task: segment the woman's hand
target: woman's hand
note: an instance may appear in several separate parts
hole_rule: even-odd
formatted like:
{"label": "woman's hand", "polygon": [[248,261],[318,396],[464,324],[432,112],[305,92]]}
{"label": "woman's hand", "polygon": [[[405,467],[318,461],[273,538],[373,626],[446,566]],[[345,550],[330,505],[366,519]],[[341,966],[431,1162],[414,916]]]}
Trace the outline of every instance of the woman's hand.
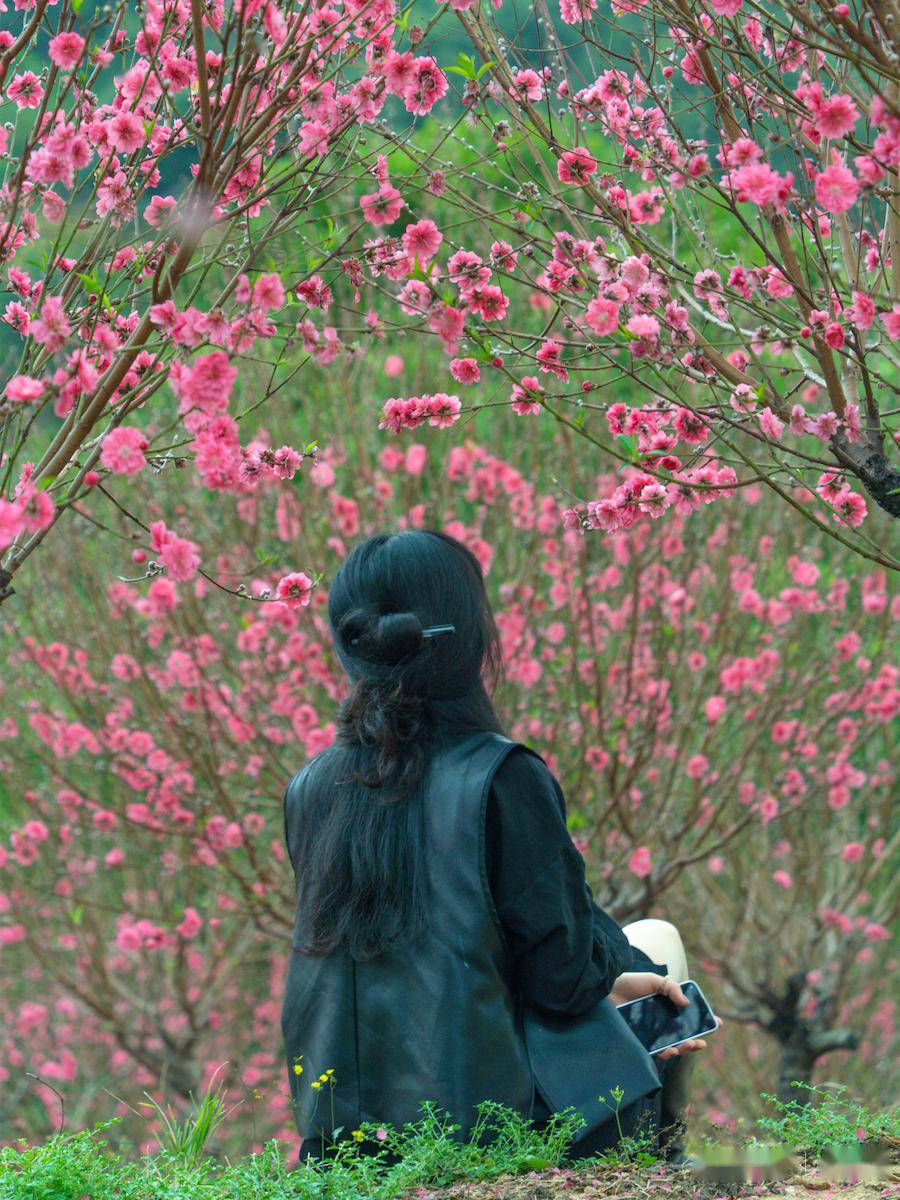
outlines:
{"label": "woman's hand", "polygon": [[[609,998],[617,1005],[655,993],[661,994],[683,1007],[690,1003],[680,986],[674,979],[651,972],[626,972],[617,977]],[[703,1038],[693,1038],[686,1041],[677,1046],[670,1047],[653,1057],[663,1060],[698,1051],[707,1047]],[[723,1019],[716,1017],[717,1023],[721,1026]]]}

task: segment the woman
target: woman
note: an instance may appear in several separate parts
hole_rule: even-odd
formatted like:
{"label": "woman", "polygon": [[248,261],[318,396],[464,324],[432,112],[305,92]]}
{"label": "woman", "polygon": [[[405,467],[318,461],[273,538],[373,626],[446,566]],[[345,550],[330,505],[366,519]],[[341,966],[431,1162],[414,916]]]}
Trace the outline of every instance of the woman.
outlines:
{"label": "woman", "polygon": [[[468,549],[447,534],[406,530],[369,538],[348,555],[329,590],[328,612],[335,648],[352,683],[340,709],[337,741],[292,778],[285,795],[286,841],[297,881],[297,913],[281,1020],[302,1154],[318,1156],[338,1127],[346,1137],[365,1120],[400,1125],[420,1118],[420,1101],[433,1100],[469,1133],[479,1100],[493,1099],[541,1122],[570,1103],[582,1113],[587,1125],[569,1154],[580,1158],[644,1127],[654,1138],[678,1121],[685,1103],[687,1055],[705,1045],[701,1039],[650,1059],[613,1006],[656,990],[686,1004],[676,980],[688,978],[683,948],[674,925],[642,920],[622,930],[592,899],[582,860],[566,829],[564,799],[554,776],[535,752],[504,737],[490,698],[500,667],[498,638],[478,562]],[[609,1092],[617,1083],[624,1088],[617,1119]],[[668,1156],[680,1155],[680,1140],[669,1130]]]}

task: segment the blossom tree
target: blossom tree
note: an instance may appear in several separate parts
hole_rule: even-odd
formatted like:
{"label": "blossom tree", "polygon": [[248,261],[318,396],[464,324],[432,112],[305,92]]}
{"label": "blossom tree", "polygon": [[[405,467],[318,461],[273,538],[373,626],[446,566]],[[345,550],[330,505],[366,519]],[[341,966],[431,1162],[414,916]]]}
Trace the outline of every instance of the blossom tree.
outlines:
{"label": "blossom tree", "polygon": [[[350,180],[369,178],[374,164],[364,133],[389,99],[407,114],[425,115],[446,90],[446,79],[431,57],[412,50],[424,31],[405,37],[391,0],[354,0],[336,7],[277,0],[150,0],[138,8],[27,0],[0,32],[0,165],[0,251],[8,297],[2,318],[19,343],[18,361],[0,384],[0,567],[0,599],[9,594],[12,577],[63,514],[111,477],[129,477],[190,461],[214,493],[251,491],[268,474],[291,479],[313,447],[263,447],[250,457],[240,445],[240,419],[281,387],[274,371],[295,338],[321,363],[337,352],[336,330],[313,319],[328,292],[311,263],[355,274],[347,249],[364,223],[356,221],[337,236],[326,212]],[[196,574],[201,552],[190,539],[174,540],[161,530],[152,549],[175,580]],[[261,395],[233,411],[239,360],[267,356],[273,371]],[[278,270],[269,259],[275,244],[292,246]]]}
{"label": "blossom tree", "polygon": [[[899,46],[896,13],[880,3],[833,4],[830,0],[765,7],[740,0],[561,0],[559,8],[537,0],[529,35],[507,36],[502,8],[462,0],[452,5],[474,48],[454,66],[471,127],[494,142],[490,174],[476,139],[467,173],[448,170],[445,184],[461,194],[468,179],[485,173],[484,193],[465,200],[481,217],[479,226],[454,225],[452,238],[418,225],[412,232],[423,275],[404,284],[400,297],[441,337],[450,360],[446,390],[387,400],[383,422],[392,429],[450,422],[485,405],[508,404],[524,418],[545,414],[586,439],[591,450],[641,469],[605,494],[574,504],[571,519],[607,531],[674,510],[687,511],[761,481],[791,507],[847,546],[896,570],[888,523],[869,510],[900,516],[900,473],[896,461],[898,340],[900,336],[900,113],[895,67]],[[622,404],[636,384],[644,402]]]}

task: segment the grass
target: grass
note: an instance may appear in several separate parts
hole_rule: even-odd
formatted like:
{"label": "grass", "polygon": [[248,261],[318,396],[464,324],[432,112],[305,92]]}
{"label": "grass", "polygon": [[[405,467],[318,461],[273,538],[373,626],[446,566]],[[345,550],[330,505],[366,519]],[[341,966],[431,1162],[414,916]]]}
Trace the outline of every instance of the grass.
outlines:
{"label": "grass", "polygon": [[[19,1145],[0,1149],[0,1200],[319,1200],[383,1200],[458,1185],[474,1185],[516,1175],[527,1188],[514,1187],[515,1197],[527,1196],[529,1173],[557,1171],[566,1161],[566,1150],[584,1122],[572,1108],[554,1115],[543,1130],[513,1111],[487,1100],[479,1108],[478,1121],[466,1140],[456,1136],[460,1128],[433,1104],[423,1103],[421,1120],[398,1128],[361,1125],[359,1139],[374,1150],[365,1154],[353,1139],[341,1143],[329,1161],[297,1165],[287,1160],[288,1148],[272,1140],[262,1151],[231,1162],[212,1153],[209,1143],[225,1110],[221,1090],[210,1087],[188,1119],[180,1123],[155,1105],[160,1152],[129,1160],[112,1150],[103,1135],[115,1122],[68,1135],[60,1134],[41,1146]],[[846,1096],[843,1087],[834,1093],[800,1084],[815,1101],[807,1105],[767,1097],[779,1114],[758,1123],[780,1141],[816,1153],[842,1145],[859,1147],[862,1141],[900,1140],[900,1113],[897,1109],[876,1115]],[[590,1174],[607,1173],[612,1198],[623,1169],[659,1168],[648,1142],[625,1140],[614,1150],[589,1161]],[[561,1186],[568,1189],[570,1176],[563,1172]],[[589,1164],[569,1163],[574,1171]]]}
{"label": "grass", "polygon": [[[416,1187],[440,1188],[452,1182],[484,1180],[557,1166],[583,1121],[573,1110],[555,1115],[543,1130],[535,1129],[529,1120],[490,1101],[479,1106],[479,1120],[467,1141],[453,1137],[458,1128],[433,1105],[423,1103],[423,1118],[398,1130],[386,1129],[388,1136],[373,1153],[361,1153],[355,1141],[343,1142],[333,1160],[296,1166],[285,1160],[289,1148],[272,1141],[259,1153],[223,1163],[208,1152],[205,1139],[214,1131],[222,1100],[207,1093],[195,1114],[179,1127],[167,1117],[159,1137],[161,1152],[129,1161],[110,1149],[103,1135],[113,1122],[78,1133],[57,1136],[42,1146],[21,1145],[0,1150],[0,1200],[231,1200],[271,1200],[340,1197],[344,1200],[386,1200]],[[363,1125],[360,1130],[368,1143],[375,1138],[376,1126]],[[390,1154],[398,1160],[387,1165]]]}
{"label": "grass", "polygon": [[[897,1141],[900,1136],[900,1105],[876,1114],[853,1099],[845,1086],[837,1085],[829,1089],[815,1087],[795,1080],[791,1085],[807,1093],[807,1098],[784,1102],[764,1092],[761,1097],[776,1107],[777,1116],[758,1118],[757,1125],[778,1142],[800,1147],[808,1154],[817,1156],[836,1148],[858,1146],[863,1143]],[[809,1097],[818,1097],[818,1103],[809,1103]]]}

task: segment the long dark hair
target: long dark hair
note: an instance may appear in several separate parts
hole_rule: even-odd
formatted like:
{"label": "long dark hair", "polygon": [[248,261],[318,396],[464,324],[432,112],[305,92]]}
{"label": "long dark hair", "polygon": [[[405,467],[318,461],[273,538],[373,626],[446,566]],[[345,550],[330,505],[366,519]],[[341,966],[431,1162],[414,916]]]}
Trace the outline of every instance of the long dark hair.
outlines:
{"label": "long dark hair", "polygon": [[[499,640],[478,560],[459,540],[437,531],[406,530],[372,536],[357,546],[341,566],[329,590],[328,613],[335,648],[351,682],[350,694],[340,705],[336,743],[313,761],[293,855],[298,877],[298,907],[307,935],[301,951],[322,955],[344,945],[357,961],[375,956],[391,944],[418,936],[427,926],[422,784],[430,756],[442,742],[478,730],[501,731],[490,697],[502,671]],[[455,631],[428,636],[425,630],[451,624]]]}

